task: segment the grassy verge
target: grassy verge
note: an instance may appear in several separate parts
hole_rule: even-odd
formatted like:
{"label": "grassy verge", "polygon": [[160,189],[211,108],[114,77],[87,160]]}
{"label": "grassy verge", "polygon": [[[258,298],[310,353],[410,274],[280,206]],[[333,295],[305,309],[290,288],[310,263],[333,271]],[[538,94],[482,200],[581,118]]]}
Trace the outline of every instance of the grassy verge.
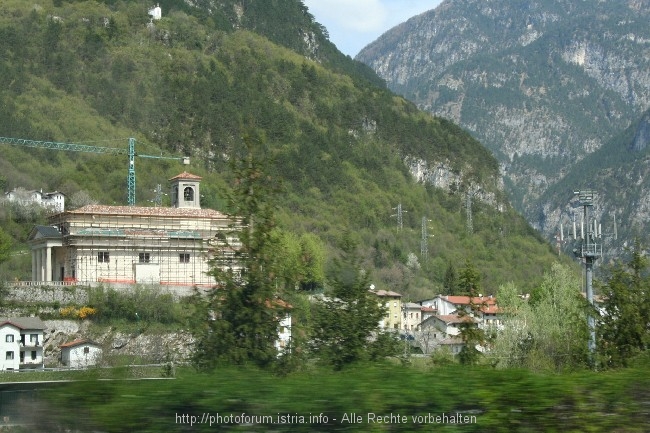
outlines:
{"label": "grassy verge", "polygon": [[501,432],[640,432],[646,429],[650,398],[650,365],[612,372],[545,375],[518,370],[495,370],[488,368],[462,368],[458,365],[437,368],[429,371],[385,364],[352,368],[338,373],[317,369],[282,377],[251,369],[222,369],[210,374],[200,374],[188,369],[179,371],[174,381],[126,381],[75,383],[47,391],[48,406],[54,414],[48,417],[50,423],[82,431],[98,430],[110,432],[215,431],[226,426],[233,431],[398,431]]}

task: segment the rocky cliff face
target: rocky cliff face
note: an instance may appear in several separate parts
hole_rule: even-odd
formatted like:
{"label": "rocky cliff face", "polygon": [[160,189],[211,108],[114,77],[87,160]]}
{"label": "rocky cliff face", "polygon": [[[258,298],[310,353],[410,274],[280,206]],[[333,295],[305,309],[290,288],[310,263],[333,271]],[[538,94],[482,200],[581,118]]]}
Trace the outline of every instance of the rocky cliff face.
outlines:
{"label": "rocky cliff face", "polygon": [[[526,215],[530,222],[550,235],[556,230],[547,225],[548,215],[559,211],[558,204],[545,202],[544,192],[569,175],[578,162],[601,148],[621,131],[635,122],[650,105],[650,0],[579,2],[564,0],[536,0],[523,3],[504,0],[446,0],[436,9],[415,17],[391,30],[363,50],[356,58],[369,65],[397,92],[402,94],[433,114],[451,119],[467,129],[499,158],[503,175],[515,205]],[[639,151],[648,131],[642,128],[632,146]],[[565,200],[569,199],[571,189],[581,185],[566,185]]]}

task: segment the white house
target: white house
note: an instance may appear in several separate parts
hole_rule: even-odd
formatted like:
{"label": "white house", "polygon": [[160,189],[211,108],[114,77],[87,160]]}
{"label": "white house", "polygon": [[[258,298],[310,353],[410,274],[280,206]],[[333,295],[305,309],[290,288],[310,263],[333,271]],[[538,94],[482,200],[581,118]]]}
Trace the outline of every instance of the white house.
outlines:
{"label": "white house", "polygon": [[460,325],[464,323],[470,323],[477,328],[479,322],[478,320],[468,315],[461,316],[456,314],[450,315],[435,315],[430,317],[421,323],[421,328],[423,331],[433,327],[440,332],[440,338],[445,338],[451,336],[456,336],[460,335]]}
{"label": "white house", "polygon": [[43,340],[45,325],[41,319],[37,317],[18,317],[16,318],[10,318],[0,319],[0,354],[1,370],[10,370],[43,368],[44,364],[44,353]]}
{"label": "white house", "polygon": [[18,189],[14,188],[13,190],[5,193],[5,197],[7,201],[19,203],[24,206],[32,204],[36,204],[42,207],[49,209],[54,212],[63,212],[65,208],[65,194],[58,191],[44,193],[42,189],[29,191],[19,188]]}
{"label": "white house", "polygon": [[473,316],[479,320],[479,326],[482,328],[488,328],[492,327],[500,329],[502,324],[502,316],[501,311],[498,306],[496,298],[490,295],[486,296],[480,295],[475,297],[465,296],[453,296],[439,295],[434,298],[429,300],[418,301],[421,305],[435,309],[438,315],[448,316],[456,314],[461,311]]}
{"label": "white house", "polygon": [[162,17],[162,13],[161,8],[158,3],[157,5],[149,10],[148,13],[152,18],[154,20],[160,20]]}
{"label": "white house", "polygon": [[279,355],[290,352],[291,350],[292,326],[292,318],[291,313],[292,305],[280,299],[274,299],[276,300],[266,302],[266,307],[272,307],[278,311],[278,316],[280,319],[278,326],[278,337],[275,342],[275,347]]}
{"label": "white house", "polygon": [[422,320],[422,309],[423,307],[419,304],[410,302],[402,303],[403,314],[403,318],[402,323],[404,331],[411,332],[417,330]]}
{"label": "white house", "polygon": [[87,339],[78,339],[71,342],[65,343],[59,346],[61,350],[60,359],[62,364],[71,368],[83,368],[96,365],[102,353],[102,349],[99,344]]}
{"label": "white house", "polygon": [[448,337],[439,342],[438,347],[443,348],[447,348],[452,355],[458,355],[465,346],[465,344],[460,337]]}
{"label": "white house", "polygon": [[401,299],[402,295],[396,292],[384,290],[375,290],[373,285],[371,285],[370,292],[380,298],[380,303],[386,306],[386,316],[380,321],[379,326],[382,329],[393,329],[397,331],[401,328],[402,316],[402,306]]}

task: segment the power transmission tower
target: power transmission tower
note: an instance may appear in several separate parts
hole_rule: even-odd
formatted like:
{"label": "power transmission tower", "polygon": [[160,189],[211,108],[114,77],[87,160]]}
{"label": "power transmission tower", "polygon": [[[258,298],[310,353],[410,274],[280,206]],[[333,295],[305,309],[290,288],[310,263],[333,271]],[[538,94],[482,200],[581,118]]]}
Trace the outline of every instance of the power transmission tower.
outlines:
{"label": "power transmission tower", "polygon": [[468,190],[467,194],[466,195],[466,227],[468,235],[473,233],[473,229],[472,206],[472,194],[473,194],[471,190]]}
{"label": "power transmission tower", "polygon": [[432,220],[428,220],[425,215],[422,218],[421,228],[422,232],[421,237],[421,258],[424,260],[428,258],[428,222]]}
{"label": "power transmission tower", "polygon": [[390,216],[392,217],[396,217],[397,219],[397,227],[398,231],[401,231],[403,227],[403,213],[404,213],[408,212],[402,208],[402,204],[400,202],[397,207],[391,209],[398,211],[396,212],[397,213]]}

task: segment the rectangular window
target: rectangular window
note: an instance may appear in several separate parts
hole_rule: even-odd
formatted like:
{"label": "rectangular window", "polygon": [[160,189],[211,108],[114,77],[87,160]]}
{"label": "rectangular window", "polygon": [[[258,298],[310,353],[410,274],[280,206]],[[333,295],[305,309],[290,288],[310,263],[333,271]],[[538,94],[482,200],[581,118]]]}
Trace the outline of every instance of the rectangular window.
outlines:
{"label": "rectangular window", "polygon": [[149,263],[150,261],[150,253],[139,253],[139,262],[142,263]]}
{"label": "rectangular window", "polygon": [[188,253],[183,253],[179,254],[179,259],[180,263],[189,263],[190,261],[190,254]]}
{"label": "rectangular window", "polygon": [[85,346],[87,347],[84,347],[84,351],[83,349],[84,354],[88,354],[89,352],[89,347]]}
{"label": "rectangular window", "polygon": [[38,345],[38,334],[30,334],[30,343],[32,343],[36,345]]}
{"label": "rectangular window", "polygon": [[13,334],[10,334],[6,335],[6,342],[9,343],[13,343],[14,341],[14,336]]}
{"label": "rectangular window", "polygon": [[13,360],[14,358],[14,352],[12,351],[7,351],[6,354],[6,360]]}
{"label": "rectangular window", "polygon": [[101,251],[97,253],[97,261],[100,263],[108,263],[110,260],[108,253],[108,251]]}
{"label": "rectangular window", "polygon": [[37,354],[37,352],[35,351],[31,351],[31,360],[36,360]]}

